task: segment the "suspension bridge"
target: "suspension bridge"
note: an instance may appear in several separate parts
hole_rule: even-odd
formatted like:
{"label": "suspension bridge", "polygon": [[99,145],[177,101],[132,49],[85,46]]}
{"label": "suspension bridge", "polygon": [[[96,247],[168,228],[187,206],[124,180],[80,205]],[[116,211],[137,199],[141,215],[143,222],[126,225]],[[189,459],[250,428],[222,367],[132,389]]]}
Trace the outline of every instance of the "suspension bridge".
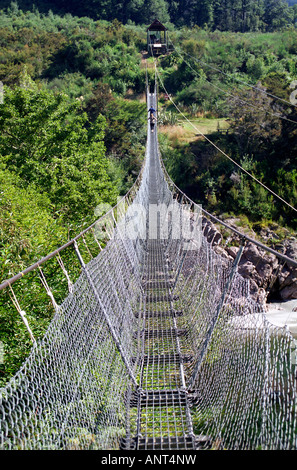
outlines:
{"label": "suspension bridge", "polygon": [[[239,233],[241,245],[234,263],[222,258],[215,251],[207,233],[206,218],[211,216],[178,189],[167,174],[158,147],[157,123],[153,133],[148,122],[145,162],[137,181],[125,197],[101,219],[65,245],[11,279],[2,283],[0,289],[9,288],[28,273],[41,268],[49,259],[59,256],[60,261],[66,248],[73,247],[80,262],[82,272],[74,284],[69,283],[69,293],[59,305],[55,302],[55,314],[45,335],[40,341],[36,341],[16,298],[15,302],[32,338],[33,344],[31,353],[18,372],[0,392],[0,447],[4,450],[132,450],[277,449],[297,449],[296,420],[296,377],[295,342],[288,329],[274,326],[267,320],[263,307],[255,302],[250,294],[248,280],[238,275],[237,268],[246,242],[258,243]],[[78,242],[89,233],[97,243],[98,253],[86,264],[84,260]],[[147,89],[147,105],[156,107],[156,86],[153,92]],[[295,267],[297,262],[261,245]],[[105,237],[107,241],[103,249],[99,242]],[[49,285],[43,277],[45,287],[51,296]],[[60,263],[66,276],[66,268]]]}

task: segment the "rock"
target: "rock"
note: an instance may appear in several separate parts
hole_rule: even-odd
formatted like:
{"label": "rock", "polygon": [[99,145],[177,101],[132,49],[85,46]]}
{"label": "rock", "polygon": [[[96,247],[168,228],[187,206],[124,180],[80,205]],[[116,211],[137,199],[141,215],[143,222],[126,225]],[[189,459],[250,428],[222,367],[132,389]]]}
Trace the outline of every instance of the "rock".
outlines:
{"label": "rock", "polygon": [[222,235],[221,234],[213,223],[204,217],[202,219],[202,227],[203,233],[207,240],[207,241],[213,245],[217,245],[221,243],[222,239]]}
{"label": "rock", "polygon": [[251,278],[250,283],[250,293],[254,298],[255,294],[257,297],[259,290],[259,288],[255,281],[254,282]]}
{"label": "rock", "polygon": [[218,231],[214,234],[213,239],[213,244],[216,245],[220,244],[222,240],[222,236]]}
{"label": "rock", "polygon": [[227,260],[232,261],[233,259],[233,257],[228,254],[227,250],[226,250],[220,246],[219,245],[215,245],[213,248],[215,252],[223,258]]}
{"label": "rock", "polygon": [[262,260],[262,256],[263,257],[256,245],[255,245],[250,242],[246,245],[244,252],[244,255],[247,260],[251,262],[255,265]]}
{"label": "rock", "polygon": [[271,265],[264,260],[263,262],[263,260],[257,265],[256,270],[257,272],[263,280],[264,281],[269,281],[271,278],[273,271],[273,269]]}
{"label": "rock", "polygon": [[274,231],[269,228],[262,228],[260,231],[260,236],[264,243],[270,242],[272,240],[279,240],[279,236]]}
{"label": "rock", "polygon": [[235,259],[237,254],[239,250],[239,247],[226,247],[226,250],[229,255],[234,259]]}
{"label": "rock", "polygon": [[280,295],[283,301],[285,301],[297,299],[297,279],[296,282],[282,289],[280,289]]}
{"label": "rock", "polygon": [[293,259],[297,259],[297,239],[293,238],[292,238],[288,240],[285,240],[284,246],[285,248],[285,255]]}
{"label": "rock", "polygon": [[253,300],[264,306],[266,304],[267,296],[265,289],[259,287],[256,282],[252,279],[250,279],[250,294]]}
{"label": "rock", "polygon": [[[283,262],[277,256],[264,250],[260,249],[252,243],[248,243],[243,254],[242,266],[239,267],[239,271],[243,277],[248,278],[254,281],[260,289],[265,289],[265,291],[279,295],[283,301],[297,299],[297,269],[285,264],[282,268]],[[293,259],[297,259],[297,239],[289,239],[278,245],[278,251]],[[253,270],[251,265],[254,265]]]}
{"label": "rock", "polygon": [[257,301],[261,304],[266,304],[267,298],[267,294],[265,290],[266,289],[260,288],[258,292],[258,297]]}
{"label": "rock", "polygon": [[277,257],[274,254],[267,252],[264,255],[264,260],[265,258],[266,262],[270,264],[273,269],[277,269],[279,265],[279,261]]}
{"label": "rock", "polygon": [[279,279],[280,280],[281,278],[282,282],[280,282],[280,288],[283,288],[291,285],[296,283],[297,281],[297,269],[291,269],[293,270],[286,269],[286,275],[284,276],[282,276],[283,273],[280,274]]}
{"label": "rock", "polygon": [[[286,263],[282,268],[279,273],[277,278],[279,293],[283,301],[297,299],[297,268],[293,267]],[[279,247],[282,252],[287,256],[293,259],[297,260],[297,239],[292,237],[292,238],[283,241],[282,247],[283,248]],[[281,260],[279,264],[282,264]]]}
{"label": "rock", "polygon": [[278,277],[279,290],[281,298],[286,301],[289,300],[297,299],[297,268],[290,270],[287,266],[287,268],[282,270],[282,271]]}
{"label": "rock", "polygon": [[246,261],[246,262],[240,265],[239,264],[238,270],[239,274],[246,278],[251,276],[255,271],[255,267],[253,263],[249,261]]}
{"label": "rock", "polygon": [[287,277],[290,275],[290,269],[285,265],[279,272],[277,277],[279,285],[284,287],[286,282]]}
{"label": "rock", "polygon": [[[297,299],[297,268],[290,266],[275,255],[260,248],[252,242],[247,242],[242,255],[238,268],[239,274],[250,281],[250,291],[251,297],[262,304],[266,302],[267,295],[272,294],[278,296],[284,301]],[[228,238],[227,242],[229,246],[224,247],[221,245],[222,237],[220,233],[212,222],[204,217],[203,223],[204,233],[208,241],[212,243],[214,250],[227,262],[231,262],[235,259],[239,249],[238,244],[240,240],[237,234],[233,234]],[[297,260],[297,239],[293,237],[280,241],[276,233],[269,230],[264,233],[266,242],[277,241],[273,248],[278,252],[284,254],[289,258]],[[224,220],[230,226],[234,226],[237,230],[239,219],[234,218]]]}

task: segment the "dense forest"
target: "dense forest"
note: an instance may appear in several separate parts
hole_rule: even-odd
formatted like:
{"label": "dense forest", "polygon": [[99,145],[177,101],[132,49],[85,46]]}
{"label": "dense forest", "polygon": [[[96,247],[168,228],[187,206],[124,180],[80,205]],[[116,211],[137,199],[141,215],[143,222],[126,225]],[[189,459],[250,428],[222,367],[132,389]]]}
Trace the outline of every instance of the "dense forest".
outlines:
{"label": "dense forest", "polygon": [[[156,16],[165,23],[169,31],[170,53],[158,59],[158,67],[165,89],[159,84],[160,146],[166,166],[173,179],[193,199],[215,214],[238,216],[253,229],[274,224],[281,235],[295,232],[297,225],[296,215],[242,172],[204,139],[195,133],[187,140],[184,120],[166,96],[167,91],[183,114],[197,125],[207,125],[207,135],[215,144],[292,205],[297,203],[297,111],[290,101],[297,75],[297,54],[296,5],[279,0],[211,0],[191,1],[140,0],[117,2],[112,0],[81,2],[52,1],[36,2],[34,7],[29,1],[7,2],[1,0],[0,9],[0,79],[5,89],[0,108],[0,280],[9,278],[69,239],[95,220],[95,209],[101,203],[114,204],[118,196],[125,194],[137,176],[143,162],[146,139],[145,69],[143,58],[147,58],[149,78],[154,80],[154,59],[146,56],[146,28]],[[5,351],[5,362],[0,365],[0,385],[14,374],[30,350],[30,338],[6,291],[0,298],[0,335]],[[36,338],[41,337],[54,313],[36,275],[15,288]],[[48,268],[54,294],[59,298],[61,281],[55,267]],[[72,266],[72,254],[67,255]]]}
{"label": "dense forest", "polygon": [[[291,24],[295,24],[297,12],[295,0],[253,0],[171,0],[124,0],[120,1],[110,0],[94,0],[86,2],[75,0],[49,0],[33,2],[41,13],[46,13],[50,10],[59,14],[69,13],[76,16],[92,18],[94,20],[103,20],[112,21],[116,19],[123,23],[146,24],[157,18],[164,23],[171,23],[178,27],[185,26],[191,27],[195,26],[206,27],[212,30],[248,32],[246,31],[272,31]],[[33,6],[29,0],[19,0],[18,5],[22,10]],[[0,8],[10,7],[10,1],[0,0]]]}

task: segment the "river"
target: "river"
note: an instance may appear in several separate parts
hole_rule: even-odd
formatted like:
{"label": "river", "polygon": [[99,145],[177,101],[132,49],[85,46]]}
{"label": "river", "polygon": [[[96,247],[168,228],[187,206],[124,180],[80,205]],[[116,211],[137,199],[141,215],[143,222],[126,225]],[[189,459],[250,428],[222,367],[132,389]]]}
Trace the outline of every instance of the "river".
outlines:
{"label": "river", "polygon": [[282,327],[287,326],[292,335],[296,340],[297,336],[297,311],[292,311],[297,309],[297,299],[284,302],[278,302],[266,304],[268,309],[266,313],[266,317],[268,321],[274,325]]}

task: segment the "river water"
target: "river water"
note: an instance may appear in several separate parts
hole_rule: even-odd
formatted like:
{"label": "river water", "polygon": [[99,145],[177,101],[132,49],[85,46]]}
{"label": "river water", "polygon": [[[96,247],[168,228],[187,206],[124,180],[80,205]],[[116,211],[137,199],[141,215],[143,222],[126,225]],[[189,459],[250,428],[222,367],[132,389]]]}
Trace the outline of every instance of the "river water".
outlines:
{"label": "river water", "polygon": [[282,327],[286,325],[291,333],[296,340],[297,336],[297,311],[292,311],[295,309],[297,310],[297,298],[296,300],[292,300],[284,302],[279,302],[271,303],[267,304],[267,308],[266,317],[268,321],[274,325]]}

